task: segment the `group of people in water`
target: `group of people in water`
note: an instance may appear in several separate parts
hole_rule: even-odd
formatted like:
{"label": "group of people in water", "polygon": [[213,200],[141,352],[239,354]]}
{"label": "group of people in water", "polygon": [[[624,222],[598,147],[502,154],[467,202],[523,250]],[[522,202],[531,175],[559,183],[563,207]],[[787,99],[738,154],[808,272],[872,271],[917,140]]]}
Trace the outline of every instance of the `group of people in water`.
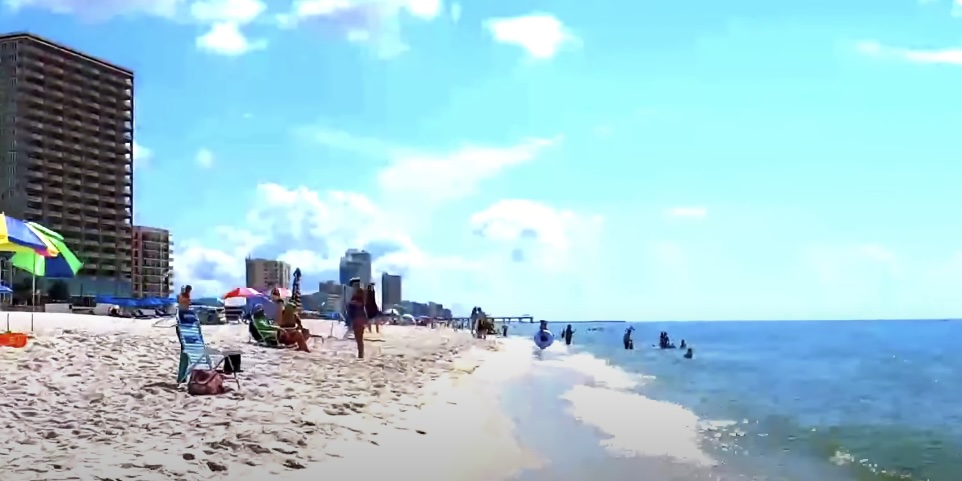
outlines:
{"label": "group of people in water", "polygon": [[[623,336],[623,347],[627,350],[634,350],[634,342],[632,336],[635,330],[635,326],[630,326],[625,329]],[[560,338],[564,340],[566,346],[572,345],[573,336],[576,331],[570,323],[560,332]],[[663,331],[660,334],[658,347],[662,349],[673,349],[677,348],[671,341],[667,332]],[[687,359],[693,359],[693,349],[688,346],[685,340],[682,340],[679,348],[687,350],[684,356]],[[549,332],[547,320],[540,321],[539,331],[544,333]],[[591,331],[599,331],[603,329],[594,327],[587,330]]]}
{"label": "group of people in water", "polygon": [[[560,336],[564,341],[567,346],[572,345],[573,335],[577,330],[573,329],[571,324],[567,324],[567,326],[561,331]],[[548,328],[548,323],[544,320],[540,320],[539,331],[544,332],[550,332]]]}
{"label": "group of people in water", "polygon": [[[677,348],[675,344],[671,342],[669,335],[666,331],[662,331],[660,335],[658,347],[661,349],[675,349]],[[687,350],[684,356],[687,359],[693,359],[693,349],[689,347],[684,339],[682,339],[679,347],[682,349],[687,349]]]}

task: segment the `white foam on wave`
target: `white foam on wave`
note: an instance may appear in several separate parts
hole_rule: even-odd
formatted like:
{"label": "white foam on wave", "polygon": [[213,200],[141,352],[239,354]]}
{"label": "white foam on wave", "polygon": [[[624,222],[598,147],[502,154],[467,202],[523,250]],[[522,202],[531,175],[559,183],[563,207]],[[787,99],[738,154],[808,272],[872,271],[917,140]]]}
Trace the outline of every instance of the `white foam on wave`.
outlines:
{"label": "white foam on wave", "polygon": [[[567,355],[547,358],[540,362],[541,365],[570,369],[591,378],[594,386],[620,390],[627,390],[636,388],[655,377],[629,372],[604,360],[587,353],[575,353]],[[567,352],[566,346],[561,346],[562,352]]]}
{"label": "white foam on wave", "polygon": [[612,455],[625,456],[667,457],[677,461],[704,466],[713,466],[718,463],[701,449],[699,419],[694,413],[676,404],[654,400],[638,394],[614,389],[577,385],[561,396],[570,403],[569,412],[580,422],[593,426],[609,436],[601,443]]}
{"label": "white foam on wave", "polygon": [[608,437],[601,444],[611,455],[628,457],[635,456],[666,457],[676,461],[707,467],[718,465],[717,461],[701,449],[702,432],[730,423],[726,421],[709,421],[701,419],[691,411],[680,405],[663,401],[654,400],[632,391],[655,379],[653,376],[630,372],[605,360],[584,352],[573,352],[562,343],[555,343],[540,353],[529,339],[516,338],[507,343],[520,353],[522,344],[530,352],[524,373],[540,366],[567,369],[588,377],[588,383],[576,385],[560,397],[569,403],[568,412],[578,421],[596,428]]}

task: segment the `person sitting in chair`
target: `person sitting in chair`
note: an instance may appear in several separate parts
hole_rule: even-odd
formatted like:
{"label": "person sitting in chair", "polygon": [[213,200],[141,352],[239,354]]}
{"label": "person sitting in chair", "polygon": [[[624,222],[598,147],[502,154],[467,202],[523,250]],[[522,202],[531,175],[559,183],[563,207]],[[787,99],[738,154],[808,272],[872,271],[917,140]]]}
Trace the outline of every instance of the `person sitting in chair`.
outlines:
{"label": "person sitting in chair", "polygon": [[295,312],[293,312],[293,305],[287,308],[279,304],[277,307],[280,313],[279,317],[279,321],[277,325],[270,324],[266,316],[259,312],[255,312],[252,317],[252,321],[255,329],[259,332],[266,341],[270,342],[271,338],[275,339],[278,344],[287,346],[296,345],[299,351],[306,352],[311,352],[306,341],[311,337],[307,330],[300,327],[300,321]]}
{"label": "person sitting in chair", "polygon": [[278,299],[276,302],[278,310],[278,320],[276,323],[277,326],[285,329],[295,329],[300,331],[306,338],[310,338],[310,333],[308,329],[304,328],[295,305],[284,301],[283,299]]}

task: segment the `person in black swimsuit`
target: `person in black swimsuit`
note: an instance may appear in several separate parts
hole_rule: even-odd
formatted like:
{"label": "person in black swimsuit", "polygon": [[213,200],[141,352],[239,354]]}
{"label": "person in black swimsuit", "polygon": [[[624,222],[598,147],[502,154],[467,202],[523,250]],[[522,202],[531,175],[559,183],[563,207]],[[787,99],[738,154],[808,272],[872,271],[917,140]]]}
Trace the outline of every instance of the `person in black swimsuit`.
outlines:
{"label": "person in black swimsuit", "polygon": [[572,328],[571,324],[568,324],[561,334],[565,341],[565,345],[571,346],[573,333],[577,331]]}

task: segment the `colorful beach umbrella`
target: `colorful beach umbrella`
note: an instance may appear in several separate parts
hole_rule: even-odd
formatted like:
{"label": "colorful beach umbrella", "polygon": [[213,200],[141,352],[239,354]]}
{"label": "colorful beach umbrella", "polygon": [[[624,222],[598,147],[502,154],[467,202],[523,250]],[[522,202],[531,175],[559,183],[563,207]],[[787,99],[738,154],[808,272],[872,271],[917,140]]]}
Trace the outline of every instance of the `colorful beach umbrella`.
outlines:
{"label": "colorful beach umbrella", "polygon": [[46,244],[52,246],[54,255],[50,256],[35,252],[18,252],[13,255],[11,262],[13,266],[37,276],[52,278],[63,278],[74,277],[78,271],[82,268],[83,264],[66,245],[62,235],[37,223],[29,222],[28,226],[42,237]]}
{"label": "colorful beach umbrella", "polygon": [[56,255],[56,248],[35,229],[27,222],[0,213],[0,251],[7,252],[38,252],[44,255]]}
{"label": "colorful beach umbrella", "polygon": [[244,298],[259,296],[260,292],[252,288],[244,287],[239,287],[230,291],[222,296],[223,299],[235,298],[239,297]]}

